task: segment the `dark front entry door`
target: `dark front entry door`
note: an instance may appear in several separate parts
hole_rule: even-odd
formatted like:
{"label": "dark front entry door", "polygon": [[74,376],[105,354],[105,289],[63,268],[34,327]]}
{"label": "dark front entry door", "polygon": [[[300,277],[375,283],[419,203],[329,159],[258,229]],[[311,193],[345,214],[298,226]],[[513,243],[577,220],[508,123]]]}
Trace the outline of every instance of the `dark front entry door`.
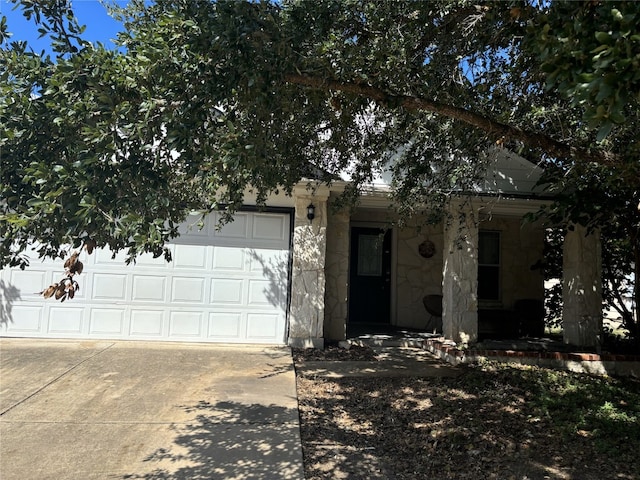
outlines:
{"label": "dark front entry door", "polygon": [[349,323],[390,323],[391,257],[391,230],[386,230],[376,228],[353,227],[351,231],[350,274],[349,309]]}

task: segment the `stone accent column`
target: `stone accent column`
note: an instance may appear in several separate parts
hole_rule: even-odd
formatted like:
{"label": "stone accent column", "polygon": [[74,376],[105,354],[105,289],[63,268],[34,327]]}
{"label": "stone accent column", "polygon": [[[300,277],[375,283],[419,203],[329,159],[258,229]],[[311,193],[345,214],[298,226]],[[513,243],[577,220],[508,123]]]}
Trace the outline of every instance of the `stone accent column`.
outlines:
{"label": "stone accent column", "polygon": [[599,346],[602,327],[602,295],[601,274],[602,268],[600,235],[598,231],[587,235],[586,228],[575,224],[573,230],[568,230],[565,236],[563,247],[563,310],[562,314],[564,343],[578,346],[595,347]]}
{"label": "stone accent column", "polygon": [[330,213],[328,219],[328,227],[325,274],[326,278],[325,307],[325,337],[334,340],[346,340],[346,327],[348,311],[348,292],[350,248],[350,213],[346,210]]}
{"label": "stone accent column", "polygon": [[[329,193],[328,187],[320,187],[313,192],[305,187],[296,187],[294,191],[295,207],[295,214],[293,238],[293,259],[291,285],[291,298],[289,322],[289,345],[300,348],[324,348],[323,332],[323,326],[325,314],[325,268],[327,221],[327,201]],[[307,218],[307,207],[311,202],[315,207],[315,218],[311,223]]]}
{"label": "stone accent column", "polygon": [[478,338],[477,289],[478,255],[478,228],[473,210],[470,205],[451,204],[449,208],[450,218],[445,219],[444,231],[443,270],[443,333],[445,337],[458,343],[467,344],[476,342]]}

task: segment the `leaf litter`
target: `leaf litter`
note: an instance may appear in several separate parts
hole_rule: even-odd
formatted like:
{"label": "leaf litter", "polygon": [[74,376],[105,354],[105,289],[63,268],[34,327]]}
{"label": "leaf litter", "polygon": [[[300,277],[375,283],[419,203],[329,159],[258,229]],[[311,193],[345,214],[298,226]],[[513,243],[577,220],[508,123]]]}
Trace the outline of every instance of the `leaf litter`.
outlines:
{"label": "leaf litter", "polygon": [[[456,378],[391,378],[387,377],[337,378],[297,375],[297,384],[306,480],[343,479],[500,479],[625,480],[640,479],[640,465],[637,455],[640,450],[640,382],[633,379],[604,378],[532,367],[488,363],[464,367],[464,373]],[[374,360],[376,354],[367,347],[344,349],[330,347],[325,350],[294,350],[294,362],[298,365],[306,361],[333,360]],[[603,406],[619,409],[605,421],[602,417]]]}

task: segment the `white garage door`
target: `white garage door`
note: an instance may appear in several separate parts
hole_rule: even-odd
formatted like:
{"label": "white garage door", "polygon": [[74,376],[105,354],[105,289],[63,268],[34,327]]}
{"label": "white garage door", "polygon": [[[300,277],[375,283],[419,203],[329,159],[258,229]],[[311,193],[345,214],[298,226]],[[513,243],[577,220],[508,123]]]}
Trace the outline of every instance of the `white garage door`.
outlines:
{"label": "white garage door", "polygon": [[209,342],[256,343],[282,344],[286,342],[286,322],[290,236],[290,216],[286,213],[265,213],[243,212],[236,215],[235,221],[216,231],[216,215],[206,217],[204,228],[183,226],[183,233],[170,247],[173,258],[172,263],[146,256],[140,257],[135,265],[125,265],[122,254],[113,259],[109,250],[99,250],[90,255],[83,251],[79,259],[84,263],[84,272],[76,277],[81,288],[75,298],[61,303],[51,298],[46,300],[36,293],[63,277],[63,262],[33,260],[27,270],[5,269],[0,273],[0,290],[5,306],[0,311],[1,332],[2,336],[62,338],[122,339]]}

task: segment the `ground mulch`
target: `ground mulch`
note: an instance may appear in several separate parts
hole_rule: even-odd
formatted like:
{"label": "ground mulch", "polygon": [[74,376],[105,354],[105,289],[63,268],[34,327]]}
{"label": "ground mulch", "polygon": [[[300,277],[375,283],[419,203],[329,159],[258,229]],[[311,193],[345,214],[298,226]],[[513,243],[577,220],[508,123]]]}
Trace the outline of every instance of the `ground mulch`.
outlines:
{"label": "ground mulch", "polygon": [[[607,434],[605,442],[599,429],[584,421],[585,428],[567,428],[575,419],[565,420],[563,410],[551,395],[540,393],[538,380],[546,373],[535,371],[535,367],[485,365],[465,366],[462,374],[455,378],[330,378],[297,375],[297,384],[306,480],[337,479],[496,479],[626,480],[640,479],[640,426],[629,429],[628,424],[607,424],[607,428],[620,429]],[[294,350],[294,362],[298,365],[305,361],[332,360],[375,360],[375,352],[367,347],[353,347],[349,350],[331,347],[324,350]],[[636,397],[613,398],[611,402],[635,402],[640,396],[640,385]],[[576,403],[590,394],[586,390],[576,395]],[[605,388],[608,383],[596,383],[593,388]],[[585,382],[590,385],[592,377],[585,377]]]}

